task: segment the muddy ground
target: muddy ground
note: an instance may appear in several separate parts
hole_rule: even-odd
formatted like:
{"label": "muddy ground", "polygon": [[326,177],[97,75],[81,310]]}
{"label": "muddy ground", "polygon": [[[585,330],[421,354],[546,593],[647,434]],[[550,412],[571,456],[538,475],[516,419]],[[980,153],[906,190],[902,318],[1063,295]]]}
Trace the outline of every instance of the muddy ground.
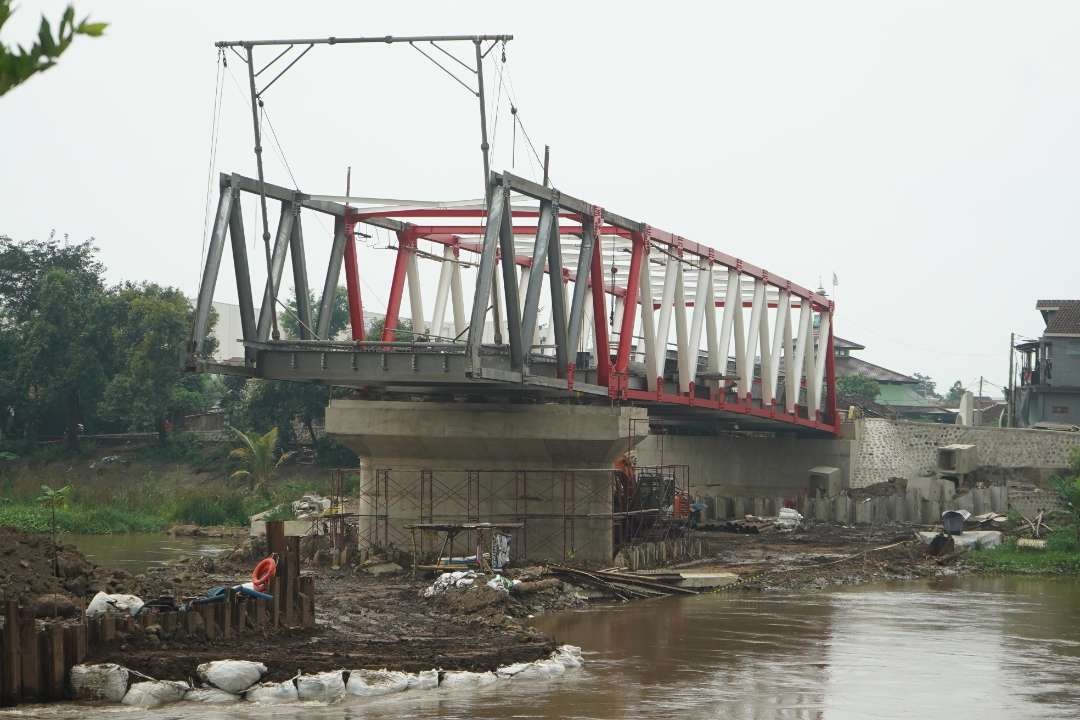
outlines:
{"label": "muddy ground", "polygon": [[790,532],[769,532],[756,535],[715,532],[705,534],[709,558],[690,564],[696,572],[731,572],[740,576],[740,582],[728,590],[740,592],[783,591],[809,592],[839,586],[960,574],[968,569],[957,554],[934,558],[926,554],[926,547],[913,539],[914,525],[899,523],[885,526],[855,527],[832,524],[818,524]]}
{"label": "muddy ground", "polygon": [[[291,678],[301,667],[305,672],[336,669],[385,668],[415,671],[433,668],[483,670],[544,657],[554,649],[554,640],[528,626],[530,616],[582,607],[592,602],[617,602],[595,589],[577,586],[548,575],[542,567],[519,568],[509,573],[524,583],[509,594],[489,589],[480,581],[467,590],[453,589],[430,598],[421,596],[432,578],[414,578],[407,570],[370,563],[336,570],[310,563],[303,571],[316,577],[316,628],[211,642],[201,633],[169,635],[139,630],[89,659],[98,662],[116,662],[151,677],[179,679],[193,676],[197,664],[226,657],[264,661],[273,679]],[[817,525],[803,530],[746,535],[716,532],[702,533],[709,557],[691,564],[695,571],[733,572],[741,581],[724,592],[815,591],[835,586],[953,574],[966,570],[956,557],[930,558],[912,538],[913,527],[903,525],[869,528]],[[28,599],[47,593],[65,594],[80,605],[98,590],[134,593],[147,600],[163,595],[199,596],[215,585],[232,585],[247,580],[259,548],[247,547],[224,559],[192,558],[137,576],[95,568],[71,545],[60,548],[62,578],[53,577],[49,539],[0,528],[0,588]]]}

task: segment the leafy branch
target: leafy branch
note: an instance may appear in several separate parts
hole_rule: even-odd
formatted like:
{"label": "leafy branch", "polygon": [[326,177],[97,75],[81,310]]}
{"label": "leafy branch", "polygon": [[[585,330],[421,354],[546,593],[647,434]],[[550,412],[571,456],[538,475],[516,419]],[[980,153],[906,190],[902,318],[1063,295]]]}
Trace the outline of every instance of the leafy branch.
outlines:
{"label": "leafy branch", "polygon": [[[76,23],[74,7],[69,5],[63,13],[55,38],[50,21],[43,16],[36,41],[28,50],[19,44],[12,48],[0,43],[0,95],[3,95],[35,74],[51,68],[78,34],[97,38],[104,33],[108,23],[90,22],[88,17]],[[10,0],[0,0],[0,30],[15,11]]]}

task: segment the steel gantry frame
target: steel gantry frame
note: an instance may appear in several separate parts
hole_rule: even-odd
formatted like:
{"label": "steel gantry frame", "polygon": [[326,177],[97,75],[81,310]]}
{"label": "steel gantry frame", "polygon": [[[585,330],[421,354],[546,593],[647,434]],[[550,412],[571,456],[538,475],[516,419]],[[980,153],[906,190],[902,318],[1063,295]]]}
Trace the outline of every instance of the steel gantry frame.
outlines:
{"label": "steel gantry frame", "polygon": [[[488,211],[483,200],[438,203],[306,194],[235,174],[220,176],[221,193],[197,302],[189,358],[189,368],[395,391],[551,396],[598,402],[631,402],[650,406],[650,417],[733,424],[746,429],[793,429],[813,433],[837,433],[831,298],[732,256],[509,173],[490,173]],[[270,328],[287,256],[291,255],[294,288],[308,288],[301,210],[332,215],[335,229],[318,313],[302,301],[297,308],[301,338],[271,340]],[[359,262],[353,235],[358,224],[388,230],[398,238],[383,333],[379,339],[365,338]],[[246,355],[243,367],[215,364],[202,358],[216,282],[227,236],[231,243]],[[281,203],[269,278],[256,316],[251,290],[240,201],[244,192]],[[326,338],[334,294],[344,263],[350,310],[350,340]],[[431,321],[425,311],[419,263],[440,263]],[[406,291],[415,341],[394,342]],[[463,274],[476,271],[470,307],[466,307]]]}

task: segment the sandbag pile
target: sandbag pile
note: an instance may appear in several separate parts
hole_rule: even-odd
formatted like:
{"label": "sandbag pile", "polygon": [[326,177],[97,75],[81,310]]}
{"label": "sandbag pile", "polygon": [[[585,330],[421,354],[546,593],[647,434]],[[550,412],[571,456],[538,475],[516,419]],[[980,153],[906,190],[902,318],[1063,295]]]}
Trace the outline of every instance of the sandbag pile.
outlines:
{"label": "sandbag pile", "polygon": [[580,648],[564,644],[547,658],[528,663],[517,663],[499,668],[493,672],[449,671],[430,670],[417,673],[366,669],[329,671],[299,676],[282,682],[261,682],[268,671],[263,663],[238,660],[220,660],[198,665],[197,674],[204,687],[192,687],[186,682],[146,679],[131,682],[134,673],[116,664],[78,665],[72,668],[69,680],[76,700],[117,702],[134,707],[153,708],[182,701],[212,704],[220,704],[244,701],[270,705],[304,701],[330,704],[349,696],[373,697],[410,691],[441,689],[474,689],[505,680],[515,681],[548,679],[583,665]]}

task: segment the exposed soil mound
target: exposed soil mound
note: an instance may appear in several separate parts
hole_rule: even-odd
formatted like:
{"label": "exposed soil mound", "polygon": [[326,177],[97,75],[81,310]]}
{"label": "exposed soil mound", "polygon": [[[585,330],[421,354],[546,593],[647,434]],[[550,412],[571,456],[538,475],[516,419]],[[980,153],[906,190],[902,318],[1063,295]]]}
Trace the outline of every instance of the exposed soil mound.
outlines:
{"label": "exposed soil mound", "polygon": [[81,602],[99,590],[118,593],[132,578],[126,571],[100,568],[91,562],[73,545],[57,543],[54,562],[54,547],[48,535],[31,534],[9,527],[0,527],[0,587],[8,598],[31,601],[43,595],[60,593]]}

